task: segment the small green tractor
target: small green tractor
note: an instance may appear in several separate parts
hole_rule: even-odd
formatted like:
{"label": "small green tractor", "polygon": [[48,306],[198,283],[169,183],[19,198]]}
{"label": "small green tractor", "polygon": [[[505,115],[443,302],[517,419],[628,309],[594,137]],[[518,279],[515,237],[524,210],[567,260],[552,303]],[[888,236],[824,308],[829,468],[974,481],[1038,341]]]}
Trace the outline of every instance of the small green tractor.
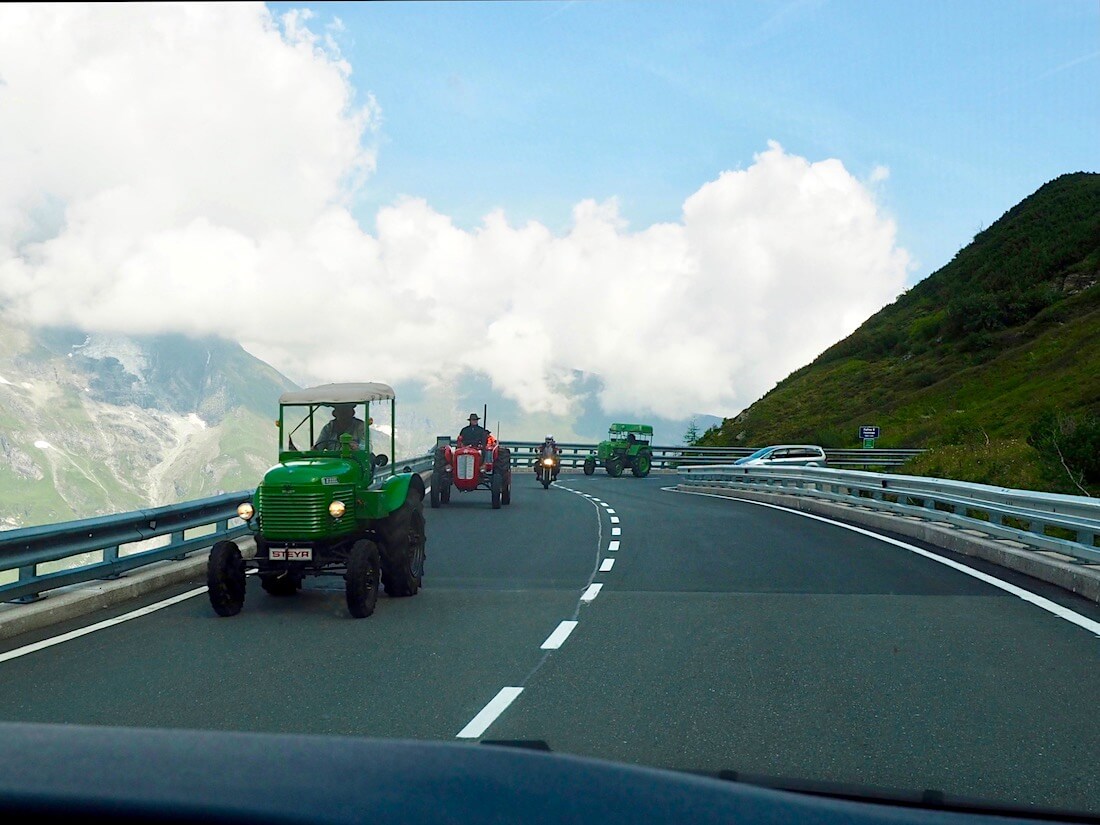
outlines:
{"label": "small green tractor", "polygon": [[219,541],[211,550],[207,571],[209,598],[214,611],[222,616],[235,616],[243,607],[248,569],[254,570],[262,588],[271,596],[288,597],[298,592],[306,576],[336,576],[344,578],[347,608],[353,617],[364,618],[374,612],[380,583],[391,597],[415,596],[422,582],[426,541],[423,508],[425,486],[420,475],[406,470],[379,481],[377,473],[390,459],[372,451],[370,404],[390,402],[390,450],[394,451],[394,389],[379,383],[330,384],[283,394],[280,398],[278,463],[268,470],[251,500],[238,506],[238,515],[247,522],[255,537],[256,555],[246,559],[234,541]]}
{"label": "small green tractor", "polygon": [[598,465],[603,466],[608,474],[613,477],[621,476],[625,467],[629,467],[634,476],[641,478],[649,474],[652,464],[652,452],[651,443],[653,435],[653,429],[651,425],[623,423],[614,423],[609,427],[608,439],[599,443],[595,455],[589,455],[584,461],[583,470],[586,475],[592,475]]}

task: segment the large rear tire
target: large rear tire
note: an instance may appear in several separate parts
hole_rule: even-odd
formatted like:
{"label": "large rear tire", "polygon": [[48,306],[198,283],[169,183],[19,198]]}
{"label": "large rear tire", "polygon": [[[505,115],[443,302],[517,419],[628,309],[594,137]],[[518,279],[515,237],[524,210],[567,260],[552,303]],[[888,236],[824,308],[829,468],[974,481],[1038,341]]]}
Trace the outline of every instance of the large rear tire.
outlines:
{"label": "large rear tire", "polygon": [[490,481],[491,502],[493,510],[501,508],[501,501],[503,485],[503,474],[499,472],[494,471]]}
{"label": "large rear tire", "polygon": [[503,484],[501,495],[501,501],[504,506],[510,505],[511,499],[511,481],[512,475],[510,471],[505,474]]}
{"label": "large rear tire", "polygon": [[451,486],[450,482],[444,482],[440,494],[440,499],[443,504],[449,503],[451,498]]}
{"label": "large rear tire", "polygon": [[641,452],[636,456],[631,468],[632,472],[635,477],[642,478],[648,476],[651,468],[651,457],[649,453],[645,452]]}
{"label": "large rear tire", "polygon": [[348,558],[345,589],[347,606],[350,613],[354,618],[367,618],[374,612],[377,603],[380,574],[380,556],[378,547],[375,543],[365,539],[360,539],[353,545]]}
{"label": "large rear tire", "polygon": [[607,474],[612,477],[621,477],[623,470],[623,461],[621,457],[617,456],[613,456],[608,458],[605,464]]}
{"label": "large rear tire", "polygon": [[441,474],[437,472],[433,472],[430,484],[430,506],[434,509],[439,507],[441,502]]}
{"label": "large rear tire", "polygon": [[212,607],[219,616],[227,617],[238,614],[243,606],[246,589],[245,565],[238,546],[233,541],[219,541],[214,545],[208,558],[207,573],[208,594]]}
{"label": "large rear tire", "polygon": [[416,595],[421,585],[426,553],[426,532],[422,500],[416,490],[410,488],[406,502],[382,522],[379,529],[382,539],[382,580],[386,593],[392,597],[407,597]]}

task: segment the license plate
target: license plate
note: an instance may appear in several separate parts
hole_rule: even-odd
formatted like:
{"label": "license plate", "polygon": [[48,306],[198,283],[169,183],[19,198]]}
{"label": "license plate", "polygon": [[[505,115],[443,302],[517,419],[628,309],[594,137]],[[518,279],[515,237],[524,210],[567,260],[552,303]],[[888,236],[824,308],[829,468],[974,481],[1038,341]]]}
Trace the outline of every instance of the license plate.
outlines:
{"label": "license plate", "polygon": [[312,548],[269,548],[269,559],[274,560],[297,561],[310,561],[313,559]]}

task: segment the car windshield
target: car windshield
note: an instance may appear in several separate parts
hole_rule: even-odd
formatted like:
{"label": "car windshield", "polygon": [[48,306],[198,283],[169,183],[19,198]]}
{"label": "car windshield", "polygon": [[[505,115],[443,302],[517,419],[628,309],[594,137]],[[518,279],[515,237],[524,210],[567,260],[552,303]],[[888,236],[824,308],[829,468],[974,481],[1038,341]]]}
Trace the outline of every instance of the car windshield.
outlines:
{"label": "car windshield", "polygon": [[776,448],[772,447],[766,447],[755,451],[749,455],[738,459],[733,463],[737,464],[745,463],[766,457]]}
{"label": "car windshield", "polygon": [[[1096,0],[734,0],[196,3],[0,2],[0,723],[117,728],[196,731],[416,740],[493,753],[497,743],[718,779],[776,777],[910,794],[925,805],[951,797],[1100,814],[1100,5]],[[324,765],[286,763],[264,777],[331,777]],[[393,791],[433,799],[417,782],[396,783]],[[489,438],[458,440],[471,418]]]}

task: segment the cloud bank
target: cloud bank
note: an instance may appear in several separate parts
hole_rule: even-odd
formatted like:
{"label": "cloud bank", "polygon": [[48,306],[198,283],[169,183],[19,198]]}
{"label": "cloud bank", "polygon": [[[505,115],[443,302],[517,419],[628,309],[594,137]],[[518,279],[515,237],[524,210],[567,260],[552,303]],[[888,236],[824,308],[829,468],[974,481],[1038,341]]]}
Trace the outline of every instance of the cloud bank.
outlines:
{"label": "cloud bank", "polygon": [[274,18],[263,5],[7,5],[0,11],[0,305],[34,325],[63,324],[104,332],[216,334],[231,338],[299,381],[420,381],[437,387],[475,370],[528,410],[567,415],[574,405],[577,372],[599,376],[603,411],[681,417],[699,413],[733,414],[853,329],[902,290],[910,258],[897,244],[894,223],[875,200],[874,186],[887,178],[885,167],[862,183],[835,158],[812,162],[769,142],[747,168],[722,172],[685,200],[680,221],[634,230],[622,219],[616,201],[577,203],[569,229],[557,234],[538,222],[512,226],[503,210],[491,213],[473,230],[462,229],[419,197],[406,197],[378,211],[373,234],[356,220],[349,204],[358,187],[369,186],[380,106],[354,86],[351,70],[331,41],[311,31],[306,12]]}

